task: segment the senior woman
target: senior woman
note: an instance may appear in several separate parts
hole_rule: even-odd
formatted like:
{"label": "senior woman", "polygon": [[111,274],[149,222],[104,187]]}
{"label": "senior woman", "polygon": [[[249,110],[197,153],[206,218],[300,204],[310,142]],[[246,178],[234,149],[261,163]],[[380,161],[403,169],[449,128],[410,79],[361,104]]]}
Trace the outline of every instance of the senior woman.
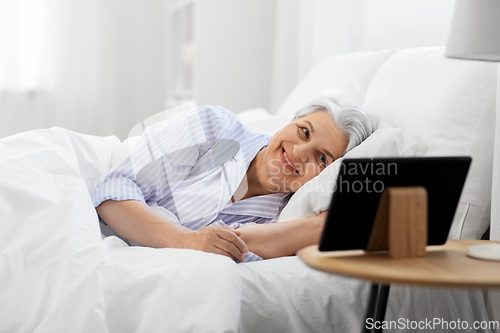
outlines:
{"label": "senior woman", "polygon": [[295,254],[301,248],[318,242],[326,217],[326,212],[314,217],[298,219],[284,223],[276,223],[291,194],[319,173],[332,162],[360,143],[376,129],[378,121],[364,110],[350,104],[338,90],[331,90],[297,112],[293,120],[271,137],[254,132],[242,125],[234,114],[220,107],[210,106],[192,109],[146,128],[139,144],[123,162],[111,170],[98,184],[92,194],[94,204],[101,219],[120,236],[140,245],[161,248],[186,248],[225,255],[236,261],[249,261]]}

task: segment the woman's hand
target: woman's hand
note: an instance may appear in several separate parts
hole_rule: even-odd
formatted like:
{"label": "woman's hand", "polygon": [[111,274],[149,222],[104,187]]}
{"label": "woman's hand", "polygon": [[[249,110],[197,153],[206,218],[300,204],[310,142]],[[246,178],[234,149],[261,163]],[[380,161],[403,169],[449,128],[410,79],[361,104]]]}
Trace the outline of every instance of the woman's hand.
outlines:
{"label": "woman's hand", "polygon": [[173,224],[156,212],[143,202],[134,200],[119,201],[107,200],[102,203],[97,207],[97,211],[103,220],[114,230],[119,234],[127,239],[144,246],[159,248],[186,248],[225,255],[236,261],[244,261],[243,253],[248,252],[248,247],[239,236],[239,232],[224,226],[207,226],[194,231],[182,226]]}
{"label": "woman's hand", "polygon": [[228,227],[220,226],[214,225],[216,226],[207,226],[194,231],[184,233],[179,240],[179,242],[176,247],[193,249],[208,252],[225,255],[231,258],[235,261],[244,261],[244,254],[248,252],[248,247],[239,237],[236,231]]}

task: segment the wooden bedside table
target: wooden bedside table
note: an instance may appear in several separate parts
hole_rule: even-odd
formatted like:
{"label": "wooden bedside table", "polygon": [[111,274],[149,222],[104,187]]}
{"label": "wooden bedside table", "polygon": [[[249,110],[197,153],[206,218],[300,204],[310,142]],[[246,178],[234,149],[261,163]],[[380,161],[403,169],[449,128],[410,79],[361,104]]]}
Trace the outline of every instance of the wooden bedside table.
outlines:
{"label": "wooden bedside table", "polygon": [[317,245],[304,248],[298,252],[299,258],[310,267],[329,273],[367,280],[372,282],[372,287],[368,303],[365,320],[363,324],[364,332],[369,332],[365,324],[367,319],[371,318],[379,322],[384,320],[390,287],[392,283],[408,285],[473,288],[500,288],[500,261],[491,261],[471,258],[466,255],[467,246],[486,243],[490,241],[472,240],[448,240],[444,246],[428,246],[425,257],[404,258],[400,259],[389,257],[388,253],[368,253],[362,250],[320,252]]}

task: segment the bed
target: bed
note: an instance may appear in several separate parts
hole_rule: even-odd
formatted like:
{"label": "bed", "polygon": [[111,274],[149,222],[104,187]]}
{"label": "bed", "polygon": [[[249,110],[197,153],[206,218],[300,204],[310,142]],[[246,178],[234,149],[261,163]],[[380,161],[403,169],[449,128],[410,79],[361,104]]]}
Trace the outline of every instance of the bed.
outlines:
{"label": "bed", "polygon": [[[329,275],[309,268],[296,257],[286,257],[256,262],[237,264],[227,257],[191,250],[130,247],[116,237],[102,238],[97,216],[89,195],[98,180],[111,166],[113,153],[121,143],[117,137],[96,137],[55,127],[21,133],[0,140],[0,316],[0,332],[357,332],[361,330],[370,284],[359,280]],[[419,48],[337,55],[322,61],[300,82],[274,114],[262,109],[249,110],[239,114],[241,120],[254,130],[272,134],[289,120],[293,111],[328,88],[337,87],[354,101],[380,116],[383,121],[373,136],[349,153],[351,157],[396,156],[470,155],[474,160],[450,233],[450,238],[481,238],[490,224],[492,157],[494,130],[496,67],[488,63],[463,62],[443,59],[444,48]],[[386,319],[406,318],[413,321],[439,317],[448,320],[500,320],[500,292],[496,290],[475,290],[424,288],[394,286],[391,290]],[[295,194],[283,212],[279,224],[300,216],[308,216],[327,207],[337,165],[335,163]]]}

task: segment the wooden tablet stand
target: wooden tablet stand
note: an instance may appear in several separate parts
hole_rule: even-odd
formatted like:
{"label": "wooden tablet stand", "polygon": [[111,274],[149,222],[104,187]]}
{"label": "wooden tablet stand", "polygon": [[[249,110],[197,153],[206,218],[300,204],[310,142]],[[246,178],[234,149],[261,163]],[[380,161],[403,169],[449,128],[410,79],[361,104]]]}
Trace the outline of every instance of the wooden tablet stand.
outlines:
{"label": "wooden tablet stand", "polygon": [[375,251],[388,250],[391,258],[405,258],[425,256],[427,241],[427,190],[423,187],[389,187],[384,190],[378,208],[375,220],[366,251],[370,252]]}

